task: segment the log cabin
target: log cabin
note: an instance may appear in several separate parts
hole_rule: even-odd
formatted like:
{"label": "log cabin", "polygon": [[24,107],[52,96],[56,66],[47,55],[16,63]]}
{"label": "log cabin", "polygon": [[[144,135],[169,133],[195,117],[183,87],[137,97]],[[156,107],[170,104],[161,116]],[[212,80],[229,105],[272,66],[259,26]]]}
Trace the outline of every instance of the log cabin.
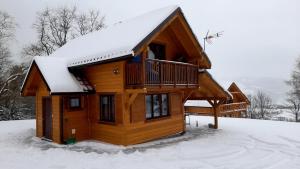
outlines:
{"label": "log cabin", "polygon": [[141,143],[180,133],[185,133],[184,103],[189,99],[207,100],[214,106],[214,128],[218,128],[218,106],[231,98],[230,94],[221,88],[219,84],[214,80],[207,70],[211,68],[211,63],[188,23],[180,7],[176,6],[171,6],[152,11],[136,17],[116,23],[103,29],[72,40],[57,50],[49,56],[38,56],[34,57],[22,86],[21,96],[35,96],[36,110],[36,136],[57,143],[65,143],[72,138],[79,140],[96,140],[119,145],[128,145]]}
{"label": "log cabin", "polygon": [[[228,87],[227,92],[232,96],[225,102],[224,102],[218,106],[218,117],[232,117],[239,118],[243,116],[243,113],[246,113],[247,109],[247,108],[250,104],[250,102],[246,96],[234,82]],[[214,116],[214,106],[208,101],[202,100],[199,102],[188,102],[185,106],[185,111],[187,115],[191,114],[207,116]]]}

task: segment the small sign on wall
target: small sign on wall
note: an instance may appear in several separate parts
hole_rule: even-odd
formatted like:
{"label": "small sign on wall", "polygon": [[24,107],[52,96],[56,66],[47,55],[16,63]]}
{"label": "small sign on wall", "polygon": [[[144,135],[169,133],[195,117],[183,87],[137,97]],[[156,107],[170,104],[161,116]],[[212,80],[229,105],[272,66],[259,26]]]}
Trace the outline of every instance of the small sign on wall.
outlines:
{"label": "small sign on wall", "polygon": [[71,132],[73,136],[76,132],[76,129],[72,129]]}

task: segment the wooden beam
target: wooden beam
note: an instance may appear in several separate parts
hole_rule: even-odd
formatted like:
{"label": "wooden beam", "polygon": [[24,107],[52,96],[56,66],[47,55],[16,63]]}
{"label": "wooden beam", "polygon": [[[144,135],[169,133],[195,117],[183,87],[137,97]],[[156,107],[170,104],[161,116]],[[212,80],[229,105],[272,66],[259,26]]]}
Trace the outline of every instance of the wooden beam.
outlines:
{"label": "wooden beam", "polygon": [[127,103],[128,109],[132,104],[134,100],[135,100],[138,95],[138,93],[134,93],[130,95],[128,99]]}
{"label": "wooden beam", "polygon": [[126,89],[125,92],[124,96],[125,102],[123,118],[123,123],[124,125],[128,125],[130,122],[130,110],[129,112],[130,107],[138,95],[139,94],[143,93],[147,93],[147,92],[146,88],[142,88],[144,89]]}
{"label": "wooden beam", "polygon": [[126,89],[125,100],[125,108],[128,109],[129,109],[131,105],[134,101],[138,95],[139,94],[143,93],[147,93],[147,89],[145,88],[141,89]]}
{"label": "wooden beam", "polygon": [[139,93],[147,93],[147,89],[145,88],[141,89],[127,89],[124,91],[128,94]]}
{"label": "wooden beam", "polygon": [[185,103],[190,96],[196,91],[194,90],[188,90],[190,91],[187,90],[187,94],[185,94],[186,92],[184,92],[184,93],[183,103]]}
{"label": "wooden beam", "polygon": [[214,101],[212,100],[207,100],[212,107],[214,107]]}

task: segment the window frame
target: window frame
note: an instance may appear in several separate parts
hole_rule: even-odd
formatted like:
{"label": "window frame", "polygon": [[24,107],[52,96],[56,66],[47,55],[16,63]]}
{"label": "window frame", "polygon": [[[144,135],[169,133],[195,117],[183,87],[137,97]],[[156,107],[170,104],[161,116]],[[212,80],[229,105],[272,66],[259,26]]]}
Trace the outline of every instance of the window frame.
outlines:
{"label": "window frame", "polygon": [[[145,97],[145,116],[144,116],[146,120],[150,120],[163,118],[171,116],[170,115],[170,102],[169,98],[170,98],[168,93],[155,93],[151,94],[146,94]],[[159,116],[154,116],[154,99],[153,101],[154,95],[158,95],[159,99],[159,107],[160,113],[159,111]],[[151,97],[151,117],[149,118],[147,118],[147,101],[146,97],[149,96]],[[166,95],[167,101],[167,114],[165,115],[163,115],[163,105],[162,96],[165,95]]]}
{"label": "window frame", "polygon": [[[99,123],[111,124],[115,124],[116,122],[116,99],[115,94],[111,93],[102,93],[98,95],[99,99],[99,104],[98,102],[99,108],[99,112],[98,117]],[[109,113],[113,113],[112,115],[112,119],[106,119],[102,117],[104,117],[103,114],[104,112],[102,110],[102,98],[104,97],[108,97],[108,102],[109,101],[112,101],[110,109],[108,113],[108,116],[110,116]],[[109,99],[109,97],[110,97],[112,98]]]}
{"label": "window frame", "polygon": [[[81,96],[69,96],[68,99],[68,109],[71,110],[78,110],[82,109],[82,100]],[[77,106],[72,106],[71,103],[72,98],[73,99],[78,99],[79,103],[79,105]]]}

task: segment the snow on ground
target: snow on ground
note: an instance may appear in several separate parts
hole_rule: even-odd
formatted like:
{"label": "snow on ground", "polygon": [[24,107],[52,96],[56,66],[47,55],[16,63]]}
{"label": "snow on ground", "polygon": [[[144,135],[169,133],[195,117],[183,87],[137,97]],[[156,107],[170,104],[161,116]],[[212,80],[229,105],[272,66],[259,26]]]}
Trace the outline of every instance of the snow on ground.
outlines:
{"label": "snow on ground", "polygon": [[273,118],[272,116],[271,120],[286,121],[295,121],[295,114],[293,113],[292,112],[290,109],[276,109],[273,113]]}
{"label": "snow on ground", "polygon": [[[219,124],[221,129],[216,130],[207,128],[207,124],[214,120],[210,117],[202,117],[190,116],[191,125],[187,125],[187,130],[186,134],[167,138],[143,144],[126,147],[112,145],[94,141],[88,141],[80,142],[74,145],[59,145],[47,142],[34,137],[35,131],[35,121],[31,120],[0,122],[0,168],[7,169],[25,169],[32,168],[55,169],[95,169],[100,168],[119,169],[143,169],[147,168],[164,169],[172,168],[189,169],[285,169],[298,169],[300,165],[300,124],[289,122],[268,121],[260,120],[225,118],[220,118]],[[194,126],[197,120],[200,127]]]}

